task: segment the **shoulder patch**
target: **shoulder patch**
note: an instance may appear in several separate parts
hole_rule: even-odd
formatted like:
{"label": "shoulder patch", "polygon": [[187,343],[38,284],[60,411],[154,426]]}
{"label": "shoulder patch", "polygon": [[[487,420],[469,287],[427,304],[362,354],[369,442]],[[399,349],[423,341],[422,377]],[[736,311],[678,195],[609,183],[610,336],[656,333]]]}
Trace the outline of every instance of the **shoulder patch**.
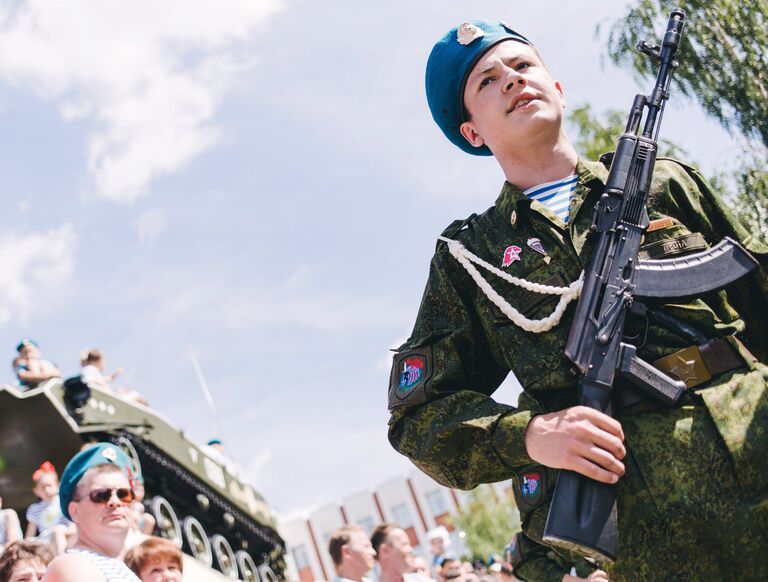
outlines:
{"label": "shoulder patch", "polygon": [[534,510],[549,500],[551,496],[551,487],[554,483],[549,484],[548,470],[541,466],[533,465],[523,469],[519,472],[513,475],[513,491],[517,507],[522,514]]}
{"label": "shoulder patch", "polygon": [[395,354],[391,373],[388,397],[388,406],[391,411],[400,406],[420,404],[427,401],[426,387],[431,378],[433,370],[432,351],[430,345]]}

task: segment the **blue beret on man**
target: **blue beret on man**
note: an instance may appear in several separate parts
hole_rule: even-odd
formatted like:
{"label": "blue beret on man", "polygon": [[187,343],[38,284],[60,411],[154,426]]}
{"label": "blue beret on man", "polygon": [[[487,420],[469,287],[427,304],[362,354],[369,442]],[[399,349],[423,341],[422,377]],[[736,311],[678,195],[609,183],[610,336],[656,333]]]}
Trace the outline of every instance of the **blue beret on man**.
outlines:
{"label": "blue beret on man", "polygon": [[59,488],[59,496],[62,513],[69,519],[68,505],[73,499],[76,488],[80,480],[88,470],[99,465],[112,464],[121,468],[131,481],[132,475],[132,463],[128,456],[117,446],[111,443],[97,443],[82,450],[73,457],[66,466],[61,476]]}
{"label": "blue beret on man", "polygon": [[530,41],[500,21],[494,23],[476,20],[464,23],[452,29],[434,45],[428,60],[426,74],[426,89],[428,103],[434,120],[449,140],[465,152],[475,155],[493,155],[487,146],[473,147],[461,134],[459,128],[466,119],[463,97],[466,80],[478,60],[490,49],[501,42],[511,40],[531,45]]}
{"label": "blue beret on man", "polygon": [[23,338],[16,347],[16,352],[21,352],[23,348],[24,348],[31,345],[35,347],[39,347],[36,341],[33,340],[28,338]]}

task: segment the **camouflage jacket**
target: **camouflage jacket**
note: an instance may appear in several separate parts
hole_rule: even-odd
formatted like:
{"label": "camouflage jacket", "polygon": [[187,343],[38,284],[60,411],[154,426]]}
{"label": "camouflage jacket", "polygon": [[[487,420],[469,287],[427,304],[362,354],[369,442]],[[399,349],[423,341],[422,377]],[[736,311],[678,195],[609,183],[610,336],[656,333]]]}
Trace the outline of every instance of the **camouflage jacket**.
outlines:
{"label": "camouflage jacket", "polygon": [[[389,392],[390,411],[389,438],[394,448],[408,457],[421,469],[443,485],[468,489],[481,483],[505,480],[533,462],[526,453],[523,434],[534,414],[559,410],[576,404],[577,377],[563,353],[576,302],[570,304],[559,324],[550,331],[537,334],[524,331],[509,320],[485,295],[443,243],[438,242],[414,331],[394,356]],[[766,362],[768,330],[768,278],[765,271],[768,249],[743,229],[696,170],[673,160],[658,159],[649,204],[650,225],[641,250],[647,258],[664,258],[700,250],[721,240],[726,235],[740,240],[761,262],[761,270],[724,290],[685,303],[660,306],[669,314],[691,324],[710,339],[738,333],[759,360]],[[578,278],[590,254],[590,241],[587,237],[595,205],[604,188],[607,170],[601,163],[578,162],[578,183],[572,199],[568,226],[538,201],[531,201],[515,186],[505,183],[495,205],[483,213],[452,224],[442,235],[460,241],[469,251],[514,276],[549,285],[565,286]],[[550,315],[559,297],[537,294],[515,287],[492,274],[483,274],[495,290],[527,317],[534,320]],[[651,324],[638,354],[648,362],[691,345],[682,338]],[[524,388],[516,407],[496,402],[490,397],[511,370]]]}

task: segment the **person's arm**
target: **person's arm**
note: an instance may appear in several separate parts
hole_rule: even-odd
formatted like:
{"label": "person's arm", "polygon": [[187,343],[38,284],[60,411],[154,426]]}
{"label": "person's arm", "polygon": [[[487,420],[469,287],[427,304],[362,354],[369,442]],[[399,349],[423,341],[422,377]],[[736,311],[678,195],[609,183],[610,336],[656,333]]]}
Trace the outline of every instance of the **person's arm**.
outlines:
{"label": "person's arm", "polygon": [[[584,559],[574,554],[570,561],[550,548],[534,541],[522,532],[516,534],[514,546],[511,552],[511,562],[514,576],[523,582],[578,582],[582,581],[597,582],[608,582],[606,574]],[[575,570],[582,576],[569,574]]]}
{"label": "person's arm", "polygon": [[562,582],[580,582],[584,581],[589,582],[609,582],[608,574],[602,570],[597,570],[585,578],[576,576],[568,574],[564,575]]}
{"label": "person's arm", "polygon": [[124,368],[117,368],[110,374],[106,376],[107,381],[111,383],[113,381],[121,374],[124,372]]}
{"label": "person's arm", "polygon": [[107,582],[105,575],[89,560],[83,556],[75,554],[64,554],[54,559],[50,564],[43,579],[43,582]]}
{"label": "person's arm", "polygon": [[21,529],[18,514],[13,509],[9,509],[4,512],[6,521],[7,545],[12,543],[21,539]]}
{"label": "person's arm", "polygon": [[[389,440],[397,451],[407,456],[423,471],[442,484],[468,490],[482,483],[499,481],[510,478],[514,469],[537,462],[556,468],[567,467],[607,482],[624,473],[620,460],[624,454],[620,424],[605,415],[583,407],[576,407],[530,422],[542,410],[523,392],[517,408],[496,402],[490,397],[509,372],[494,357],[471,305],[471,293],[461,289],[453,257],[438,250],[432,263],[429,278],[413,335],[395,354],[390,385],[390,400],[399,388],[398,378],[409,357],[423,358],[427,366],[424,377],[404,398],[404,403],[395,402],[389,428]],[[531,422],[530,436],[526,435]]]}
{"label": "person's arm", "polygon": [[60,377],[61,373],[56,367],[51,364],[45,366],[41,365],[41,361],[36,358],[26,360],[26,364],[27,368],[17,367],[17,374],[20,380],[28,384],[35,384],[49,379],[55,377]]}
{"label": "person's arm", "polygon": [[[391,415],[389,426],[389,440],[393,447],[439,483],[468,490],[480,483],[510,478],[513,465],[533,462],[525,454],[522,434],[531,416],[529,411],[518,412],[511,406],[495,402],[490,397],[509,372],[494,361],[466,293],[453,282],[457,276],[453,258],[443,249],[438,249],[432,262],[428,281],[412,336],[395,354],[389,391]],[[516,451],[511,451],[508,442],[496,442],[496,429],[503,418],[511,426],[516,423],[520,432]],[[402,376],[410,357],[424,368],[419,372],[421,378],[412,385]]]}
{"label": "person's arm", "polygon": [[46,360],[41,360],[41,367],[43,372],[48,378],[61,377],[61,372],[57,366],[53,363]]}
{"label": "person's arm", "polygon": [[30,521],[28,521],[25,533],[25,538],[28,539],[35,537],[35,536],[37,532],[37,526],[33,523]]}

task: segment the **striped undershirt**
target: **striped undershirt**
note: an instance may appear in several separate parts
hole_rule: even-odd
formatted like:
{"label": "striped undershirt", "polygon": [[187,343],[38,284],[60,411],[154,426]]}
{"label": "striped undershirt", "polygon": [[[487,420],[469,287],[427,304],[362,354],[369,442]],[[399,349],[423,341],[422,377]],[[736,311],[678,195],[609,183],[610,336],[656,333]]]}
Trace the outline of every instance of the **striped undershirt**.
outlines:
{"label": "striped undershirt", "polygon": [[75,547],[67,550],[67,553],[73,553],[83,555],[94,563],[97,569],[103,573],[107,582],[142,582],[126,565],[123,561],[100,554],[84,548]]}
{"label": "striped undershirt", "polygon": [[574,175],[558,180],[538,185],[523,191],[526,196],[543,204],[550,210],[563,220],[567,225],[569,217],[569,207],[571,198],[578,181],[578,175]]}

